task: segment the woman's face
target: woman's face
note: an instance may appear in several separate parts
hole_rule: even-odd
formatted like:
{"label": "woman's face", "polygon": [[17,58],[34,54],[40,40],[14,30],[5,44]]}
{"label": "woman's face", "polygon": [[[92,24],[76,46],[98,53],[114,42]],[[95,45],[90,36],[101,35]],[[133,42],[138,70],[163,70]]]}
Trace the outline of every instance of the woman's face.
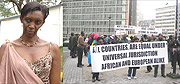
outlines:
{"label": "woman's face", "polygon": [[38,30],[39,30],[39,29],[44,23],[44,16],[41,11],[32,11],[34,12],[29,12],[27,15],[22,18],[21,16],[20,18],[21,22],[23,25],[23,34],[26,36],[31,38],[32,37],[36,35]]}

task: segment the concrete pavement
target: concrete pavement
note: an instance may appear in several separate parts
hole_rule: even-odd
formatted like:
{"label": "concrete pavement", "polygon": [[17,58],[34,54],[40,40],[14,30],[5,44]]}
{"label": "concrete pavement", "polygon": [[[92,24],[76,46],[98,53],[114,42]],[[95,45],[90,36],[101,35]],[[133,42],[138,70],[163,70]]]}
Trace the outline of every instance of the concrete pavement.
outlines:
{"label": "concrete pavement", "polygon": [[65,48],[63,48],[63,84],[82,84],[82,68],[77,68],[77,58],[71,58],[69,54],[70,51]]}

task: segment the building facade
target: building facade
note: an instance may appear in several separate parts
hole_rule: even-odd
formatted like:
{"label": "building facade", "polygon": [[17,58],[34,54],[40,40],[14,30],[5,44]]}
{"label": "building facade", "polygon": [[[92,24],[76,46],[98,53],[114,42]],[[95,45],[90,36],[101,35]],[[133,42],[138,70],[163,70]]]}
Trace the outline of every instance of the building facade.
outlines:
{"label": "building facade", "polygon": [[69,37],[70,33],[72,32],[80,34],[81,31],[83,31],[87,34],[94,33],[101,35],[110,35],[115,34],[114,30],[114,26],[117,25],[136,25],[136,8],[137,0],[62,0],[63,2],[63,8],[64,6],[63,12],[64,16],[63,14],[63,37],[65,38]]}
{"label": "building facade", "polygon": [[[173,6],[169,6],[161,8],[156,9],[156,28],[161,28],[162,30],[162,34],[165,35],[169,36],[170,35],[175,35],[175,21],[176,15],[175,11],[176,13],[175,9],[176,9],[175,5]],[[176,35],[180,35],[179,33]]]}
{"label": "building facade", "polygon": [[155,20],[141,20],[143,21],[139,21],[137,25],[138,27],[151,28],[155,28]]}

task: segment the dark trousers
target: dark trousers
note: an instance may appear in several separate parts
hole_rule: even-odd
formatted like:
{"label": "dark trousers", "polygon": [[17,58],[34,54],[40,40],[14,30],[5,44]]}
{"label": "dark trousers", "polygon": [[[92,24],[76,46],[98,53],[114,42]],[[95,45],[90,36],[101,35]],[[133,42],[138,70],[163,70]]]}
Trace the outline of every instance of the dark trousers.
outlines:
{"label": "dark trousers", "polygon": [[99,78],[99,72],[94,73],[96,72],[92,72],[93,76],[92,75],[92,79],[95,79],[95,77],[97,81]]}
{"label": "dark trousers", "polygon": [[174,58],[177,52],[177,57],[176,56],[175,61],[178,61],[178,65],[180,66],[180,55],[179,51],[178,51],[174,52],[174,54],[172,54],[171,64],[173,68],[173,66]]}
{"label": "dark trousers", "polygon": [[84,47],[84,53],[86,57],[87,55],[87,47]]}
{"label": "dark trousers", "polygon": [[147,70],[149,73],[152,69],[152,68],[151,65],[147,66]]}
{"label": "dark trousers", "polygon": [[[161,64],[161,75],[165,75],[165,64]],[[158,73],[158,69],[159,65],[154,65],[154,74],[156,77]]]}
{"label": "dark trousers", "polygon": [[70,50],[70,56],[74,55],[73,54],[73,50],[74,49]]}
{"label": "dark trousers", "polygon": [[173,56],[172,48],[169,48],[168,51],[168,61],[171,61],[172,63],[172,54]]}
{"label": "dark trousers", "polygon": [[76,65],[82,65],[82,58],[83,52],[83,48],[78,48],[78,64]]}
{"label": "dark trousers", "polygon": [[133,71],[132,77],[133,75],[133,77],[136,76],[136,68],[132,67],[129,67],[128,72],[128,77],[131,77],[132,69]]}
{"label": "dark trousers", "polygon": [[74,47],[72,52],[72,56],[75,57],[76,52],[77,48],[78,47]]}

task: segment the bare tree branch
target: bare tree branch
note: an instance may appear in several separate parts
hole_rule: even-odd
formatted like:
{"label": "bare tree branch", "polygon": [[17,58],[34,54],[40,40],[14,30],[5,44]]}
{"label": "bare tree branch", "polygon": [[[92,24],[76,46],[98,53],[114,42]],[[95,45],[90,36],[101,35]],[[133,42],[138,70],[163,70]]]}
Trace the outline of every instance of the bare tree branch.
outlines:
{"label": "bare tree branch", "polygon": [[13,0],[7,0],[10,2],[14,3],[17,7],[19,14],[21,10],[21,6],[17,1]]}
{"label": "bare tree branch", "polygon": [[18,4],[20,8],[20,12],[21,11],[22,3],[23,5],[23,0],[19,0],[19,4]]}
{"label": "bare tree branch", "polygon": [[13,3],[12,2],[13,6],[13,9],[16,15],[17,14],[18,14],[15,8],[15,4]]}
{"label": "bare tree branch", "polygon": [[[0,2],[0,7],[1,5],[0,10],[0,16],[6,16],[4,17],[9,16],[16,14],[20,14],[21,9],[24,5],[25,4],[29,2],[31,2],[31,0],[5,0],[2,2]],[[8,8],[9,5],[7,4],[11,4],[12,2],[13,8],[13,9],[9,7]],[[42,3],[43,0],[36,0],[37,2]],[[15,12],[11,12],[11,9],[14,11]],[[45,4],[48,5],[48,4],[49,3]],[[57,3],[57,0],[56,1]]]}

